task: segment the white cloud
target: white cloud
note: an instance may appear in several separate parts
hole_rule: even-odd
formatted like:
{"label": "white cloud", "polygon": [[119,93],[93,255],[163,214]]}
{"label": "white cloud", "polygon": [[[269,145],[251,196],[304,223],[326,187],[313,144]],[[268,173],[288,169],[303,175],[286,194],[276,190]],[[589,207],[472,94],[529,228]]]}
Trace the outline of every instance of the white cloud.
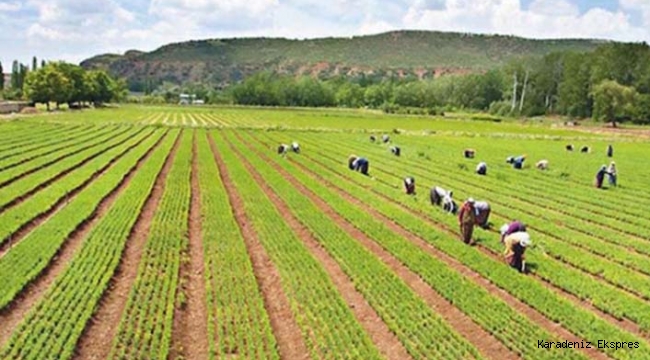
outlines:
{"label": "white cloud", "polygon": [[533,13],[542,15],[557,16],[578,16],[580,12],[577,6],[565,0],[535,0],[529,5],[529,10]]}
{"label": "white cloud", "polygon": [[0,12],[14,12],[18,11],[22,9],[22,4],[18,2],[10,2],[0,1]]}
{"label": "white cloud", "polygon": [[[650,38],[650,30],[632,26],[626,13],[621,10],[614,12],[594,7],[582,15],[575,5],[566,0],[535,0],[526,11],[517,0],[445,0],[445,8],[430,10],[415,6],[411,7],[403,19],[404,26],[422,29],[436,29],[449,31],[493,33],[524,36],[534,38],[605,38],[619,40],[637,40]],[[620,0],[631,3],[628,7],[633,6],[637,3],[649,4],[641,0]]]}
{"label": "white cloud", "polygon": [[[152,50],[167,43],[194,39],[224,37],[275,36],[302,38],[369,34],[398,29],[414,29],[509,34],[538,38],[602,38],[631,41],[650,40],[650,0],[609,0],[618,5],[618,10],[607,10],[595,7],[580,11],[574,0],[534,0],[526,9],[519,0],[238,0],[105,0],[99,3],[95,0],[0,0],[0,37],[5,45],[0,50],[0,60],[7,62],[14,58],[57,58],[78,59],[104,52],[123,52],[129,49]],[[635,26],[639,19],[645,24]]]}

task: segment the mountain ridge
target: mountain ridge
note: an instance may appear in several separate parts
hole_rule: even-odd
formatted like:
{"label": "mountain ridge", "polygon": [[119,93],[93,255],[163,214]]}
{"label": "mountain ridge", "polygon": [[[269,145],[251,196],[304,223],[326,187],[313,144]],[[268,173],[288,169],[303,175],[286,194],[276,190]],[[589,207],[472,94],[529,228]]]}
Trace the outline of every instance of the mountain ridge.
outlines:
{"label": "mountain ridge", "polygon": [[150,52],[130,50],[123,54],[101,54],[82,61],[81,65],[87,69],[104,69],[116,76],[126,78],[132,91],[148,82],[159,84],[165,81],[177,84],[201,82],[222,87],[237,82],[254,73],[266,70],[293,75],[307,75],[323,77],[342,75],[350,77],[367,76],[383,78],[393,76],[403,77],[412,76],[420,78],[435,77],[450,73],[464,73],[488,70],[505,64],[514,59],[537,57],[556,51],[591,51],[599,45],[611,41],[592,39],[529,39],[515,36],[429,31],[399,30],[372,35],[310,39],[294,39],[262,37],[193,40],[166,44]]}

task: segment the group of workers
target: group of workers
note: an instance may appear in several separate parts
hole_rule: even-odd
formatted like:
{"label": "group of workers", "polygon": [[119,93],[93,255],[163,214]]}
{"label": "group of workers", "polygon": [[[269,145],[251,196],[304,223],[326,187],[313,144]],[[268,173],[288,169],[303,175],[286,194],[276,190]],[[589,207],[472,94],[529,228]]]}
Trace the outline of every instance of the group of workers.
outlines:
{"label": "group of workers", "polygon": [[300,146],[297,142],[293,141],[291,145],[283,144],[279,145],[277,150],[278,154],[283,155],[287,154],[290,148],[294,153],[300,153]]}

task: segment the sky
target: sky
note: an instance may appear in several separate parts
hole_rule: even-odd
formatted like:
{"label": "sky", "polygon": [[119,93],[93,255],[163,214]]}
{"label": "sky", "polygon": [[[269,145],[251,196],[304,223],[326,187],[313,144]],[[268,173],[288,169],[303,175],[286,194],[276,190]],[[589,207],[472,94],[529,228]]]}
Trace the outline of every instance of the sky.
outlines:
{"label": "sky", "polygon": [[0,0],[0,57],[6,73],[15,59],[30,65],[32,56],[49,60],[63,60],[76,63],[91,56],[103,53],[122,53],[131,49],[150,51],[169,43],[195,39],[261,36],[299,39],[319,37],[365,35],[400,29],[432,30],[515,35],[532,38],[590,38],[650,42],[650,0],[360,0]]}

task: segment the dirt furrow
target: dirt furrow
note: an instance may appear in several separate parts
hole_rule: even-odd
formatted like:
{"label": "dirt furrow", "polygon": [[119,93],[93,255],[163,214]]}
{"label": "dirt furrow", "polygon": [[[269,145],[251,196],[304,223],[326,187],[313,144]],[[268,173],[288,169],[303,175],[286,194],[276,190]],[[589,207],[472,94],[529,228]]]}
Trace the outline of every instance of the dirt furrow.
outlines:
{"label": "dirt furrow", "polygon": [[[152,132],[128,147],[111,160],[104,166],[96,171],[87,179],[81,184],[70,191],[49,208],[45,209],[39,214],[21,226],[13,233],[4,239],[0,239],[0,258],[2,258],[11,248],[17,244],[34,229],[50,218],[71,201],[82,191],[98,178],[107,172],[112,166],[116,162],[133,149],[152,136],[155,132]],[[59,179],[84,165],[80,163],[74,167],[59,174],[55,178],[40,185],[28,193],[17,198],[11,203],[11,207],[18,205],[32,196],[38,191],[48,186],[56,180],[54,179]],[[8,206],[2,210],[7,210]],[[84,163],[88,162],[84,160]]]}
{"label": "dirt furrow", "polygon": [[181,133],[176,139],[172,149],[166,158],[165,163],[157,177],[154,185],[129,235],[117,269],[103,295],[102,299],[88,323],[76,346],[74,359],[106,359],[110,352],[128,296],[137,275],[138,267],[149,233],[150,225],[163,193],[166,179],[171,167],[180,143]]}
{"label": "dirt furrow", "polygon": [[243,161],[244,165],[267,196],[273,203],[279,213],[283,214],[286,223],[303,242],[312,254],[323,266],[341,295],[356,318],[366,331],[375,345],[386,358],[398,360],[412,359],[397,337],[388,327],[365,299],[362,294],[357,291],[354,284],[331,255],[326,251],[306,226],[298,220],[287,205],[243,156],[243,155],[229,144]]}
{"label": "dirt furrow", "polygon": [[77,227],[68,237],[55,256],[44,270],[33,282],[26,286],[23,290],[10,304],[0,311],[0,349],[33,305],[37,303],[53,283],[60,273],[64,271],[91,230],[95,225],[107,212],[115,201],[128,186],[132,178],[163,140],[164,136],[147,151],[129,171],[115,188],[100,202],[98,206],[88,219]]}
{"label": "dirt furrow", "polygon": [[[69,138],[64,138],[56,142],[59,143],[69,141],[71,142],[66,145],[55,148],[39,154],[30,156],[26,158],[21,159],[14,163],[5,166],[0,168],[0,172],[4,171],[23,164],[32,160],[49,155],[54,153],[77,145],[86,141],[78,141],[78,138],[88,136],[88,134],[94,134],[92,138],[96,138],[104,135],[110,131],[110,130],[103,133],[100,131],[106,128],[97,128],[87,133],[77,134],[73,137]],[[19,156],[23,153],[19,153],[5,158],[10,158],[12,157]],[[35,151],[38,149],[36,148],[28,150],[31,151]],[[87,141],[91,141],[93,139],[91,138],[87,140]],[[54,144],[50,144],[49,146]]]}
{"label": "dirt furrow", "polygon": [[[10,179],[6,180],[0,184],[0,188],[4,187],[12,183],[38,171],[42,169],[50,166],[64,159],[94,147],[101,143],[94,143],[89,145],[88,145],[74,151],[61,156],[37,167],[31,169],[17,175]],[[89,161],[98,156],[102,153],[115,147],[120,145],[141,133],[144,129],[140,129],[139,131],[135,132],[128,137],[119,142],[104,149],[98,153],[87,158],[83,160],[83,163]],[[115,137],[120,136],[127,132],[131,130],[130,128],[118,133],[113,136]]]}
{"label": "dirt furrow", "polygon": [[[597,315],[610,323],[634,334],[640,337],[650,339],[650,334],[643,333],[637,324],[627,319],[618,319],[607,313],[597,308],[589,302],[585,301],[547,281],[535,274],[529,274],[546,285],[545,286],[575,304],[588,309]],[[438,223],[430,219],[427,214],[421,211],[406,207],[369,186],[359,184],[384,200],[400,208],[404,211],[419,218],[427,223],[456,237],[458,236],[457,231],[442,223]],[[492,252],[489,248],[479,245],[478,248],[485,253],[498,261],[503,261],[499,254]],[[334,171],[327,165],[314,158],[310,158],[310,160],[326,169],[328,169],[351,181],[350,177],[341,173]],[[313,176],[326,183],[331,184],[327,180],[312,172],[301,164],[292,160],[291,161],[306,172],[310,172]],[[396,189],[396,186],[388,184]]]}
{"label": "dirt furrow", "polygon": [[[257,153],[274,168],[299,191],[308,198],[327,215],[342,229],[372,252],[391,269],[455,329],[459,333],[467,339],[484,355],[490,358],[501,359],[515,359],[519,356],[507,348],[496,338],[477,324],[470,318],[444,298],[428,285],[419,275],[415,273],[359,229],[345,219],[319,197],[276,163],[263,154]],[[357,200],[354,205],[360,205]]]}
{"label": "dirt furrow", "polygon": [[[627,319],[620,320],[608,314],[597,308],[590,303],[586,301],[581,300],[574,295],[564,290],[534,274],[529,274],[546,285],[546,287],[575,304],[588,309],[595,314],[614,325],[641,337],[649,338],[648,334],[643,333],[638,325]],[[450,234],[456,238],[457,232],[444,224],[435,222],[428,218],[427,214],[420,211],[408,208],[388,197],[366,186],[369,191],[371,191],[386,201],[417,217],[431,225]],[[503,261],[501,255],[492,251],[488,248],[478,244],[478,249],[494,259],[498,261]],[[296,165],[302,167],[301,163]],[[321,179],[326,182],[327,180]]]}
{"label": "dirt furrow", "polygon": [[[296,161],[290,159],[290,161],[304,172],[321,181],[340,195],[345,200],[363,209],[386,225],[389,229],[415,244],[424,251],[434,257],[444,262],[451,268],[462,274],[476,284],[484,288],[493,295],[497,296],[513,308],[524,315],[544,329],[559,338],[571,341],[582,341],[578,337],[534,309],[519,300],[455,259],[435,248],[423,239],[414,234],[351,195],[339,186],[328,181]],[[606,359],[607,356],[593,349],[581,349],[591,358]],[[391,199],[377,193],[384,199],[401,207]],[[454,237],[458,237],[456,233],[445,227],[444,230],[453,233]],[[350,225],[354,228],[349,231],[362,232]],[[432,223],[436,227],[440,228],[440,224]],[[321,199],[317,199],[327,207]],[[337,213],[335,216],[341,217]],[[499,342],[495,338],[493,341]]]}
{"label": "dirt furrow", "polygon": [[233,213],[243,236],[251,259],[254,273],[264,299],[265,307],[269,316],[272,329],[277,341],[280,354],[283,359],[290,360],[307,359],[310,354],[291,310],[290,304],[282,288],[279,272],[266,252],[250,222],[244,208],[244,203],[237,191],[226,167],[217,149],[212,136],[207,136],[214,156],[219,169],[221,180],[226,188]]}
{"label": "dirt furrow", "polygon": [[191,183],[191,193],[189,223],[189,240],[188,247],[184,251],[182,258],[187,258],[182,263],[179,276],[181,286],[179,290],[184,292],[187,302],[185,307],[175,309],[172,336],[172,347],[170,353],[170,358],[175,359],[180,355],[184,358],[195,360],[208,359],[209,345],[207,323],[208,319],[207,312],[204,270],[204,255],[201,230],[201,197],[198,173],[199,169],[197,155],[196,132],[193,133]]}

